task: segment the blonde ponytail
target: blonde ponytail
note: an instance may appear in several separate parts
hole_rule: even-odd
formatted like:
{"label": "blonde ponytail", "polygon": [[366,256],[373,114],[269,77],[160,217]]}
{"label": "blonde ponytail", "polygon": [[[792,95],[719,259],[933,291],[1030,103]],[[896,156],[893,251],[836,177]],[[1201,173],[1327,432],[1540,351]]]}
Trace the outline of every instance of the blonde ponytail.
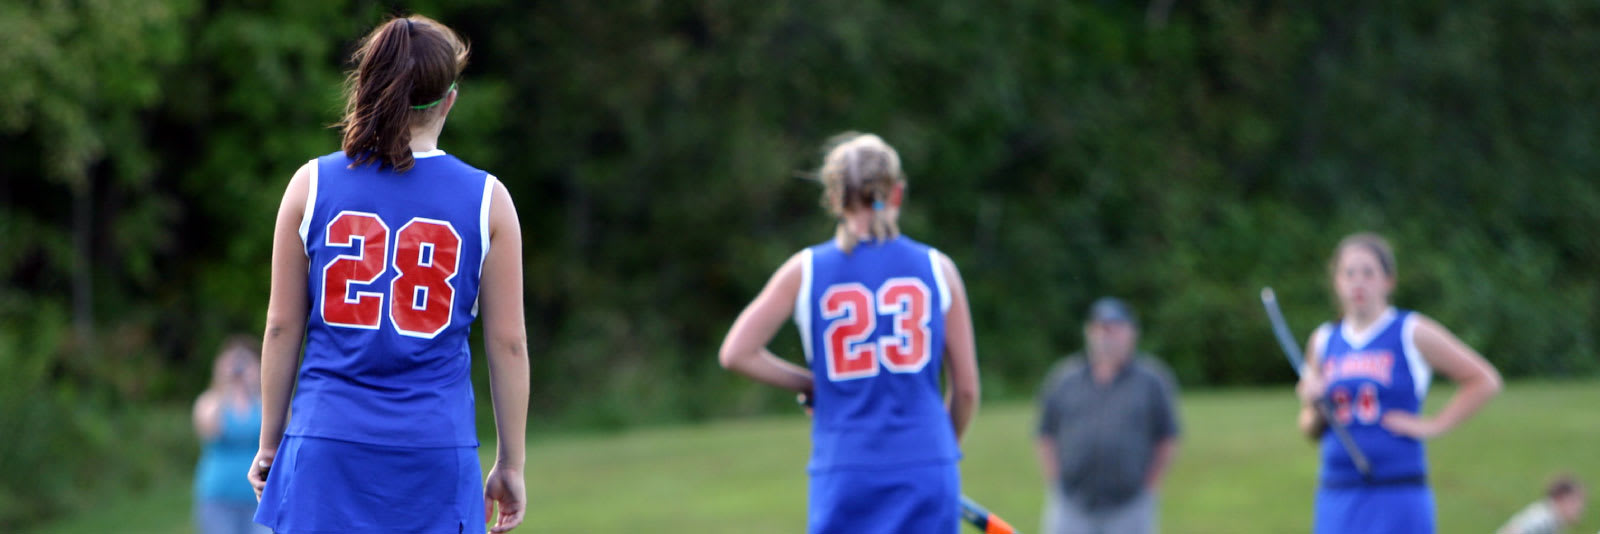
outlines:
{"label": "blonde ponytail", "polygon": [[896,189],[905,183],[898,155],[895,150],[876,135],[850,132],[836,136],[828,142],[828,149],[819,176],[824,186],[822,205],[839,220],[835,236],[837,245],[848,254],[859,242],[859,237],[850,231],[844,217],[847,212],[863,209],[872,209],[872,221],[868,232],[873,241],[882,241],[898,237],[899,231],[895,213],[890,211],[887,201]]}

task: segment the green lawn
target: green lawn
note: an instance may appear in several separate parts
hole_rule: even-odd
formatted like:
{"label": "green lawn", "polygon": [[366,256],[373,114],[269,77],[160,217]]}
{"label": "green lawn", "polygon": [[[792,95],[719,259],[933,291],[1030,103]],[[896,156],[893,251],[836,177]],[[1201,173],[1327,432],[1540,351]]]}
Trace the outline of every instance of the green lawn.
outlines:
{"label": "green lawn", "polygon": [[[528,484],[531,508],[525,532],[799,532],[804,524],[807,421],[793,416],[632,431],[608,435],[535,436],[529,451]],[[1279,533],[1307,531],[1316,465],[1314,448],[1293,432],[1295,402],[1288,388],[1189,393],[1181,399],[1186,434],[1161,502],[1163,530],[1176,533]],[[1557,470],[1571,470],[1592,485],[1600,485],[1600,382],[1514,383],[1475,420],[1429,445],[1441,533],[1490,532],[1515,510],[1539,496],[1544,480]],[[984,407],[967,442],[962,471],[966,492],[1028,533],[1036,529],[1042,492],[1030,442],[1031,405],[1003,404]],[[112,502],[94,503],[83,516],[40,527],[38,533],[126,532],[189,533],[187,483],[178,481]],[[1590,513],[1576,533],[1588,533],[1600,528],[1600,513]],[[1429,400],[1434,410],[1451,391],[1438,387]],[[485,445],[486,461],[494,449]]]}

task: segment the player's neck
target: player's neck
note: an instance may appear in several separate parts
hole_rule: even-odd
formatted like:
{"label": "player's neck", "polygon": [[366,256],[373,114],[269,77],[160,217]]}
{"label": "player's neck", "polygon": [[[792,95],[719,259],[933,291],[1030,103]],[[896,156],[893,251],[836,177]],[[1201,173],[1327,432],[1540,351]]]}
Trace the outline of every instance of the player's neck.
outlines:
{"label": "player's neck", "polygon": [[419,126],[411,129],[411,139],[409,144],[410,148],[413,152],[429,152],[438,149],[438,138],[442,127],[442,123]]}
{"label": "player's neck", "polygon": [[861,240],[869,240],[872,234],[871,230],[872,222],[872,212],[865,210],[857,210],[844,213],[843,220],[847,231]]}
{"label": "player's neck", "polygon": [[[859,239],[864,241],[871,239],[874,213],[871,209],[858,209],[845,212],[842,217],[846,230]],[[897,211],[890,211],[885,214],[893,221],[897,215]],[[889,207],[885,210],[894,210],[897,208]]]}
{"label": "player's neck", "polygon": [[1382,318],[1384,314],[1389,308],[1389,304],[1385,303],[1372,309],[1364,309],[1352,310],[1346,314],[1346,319],[1352,330],[1359,332],[1365,331]]}

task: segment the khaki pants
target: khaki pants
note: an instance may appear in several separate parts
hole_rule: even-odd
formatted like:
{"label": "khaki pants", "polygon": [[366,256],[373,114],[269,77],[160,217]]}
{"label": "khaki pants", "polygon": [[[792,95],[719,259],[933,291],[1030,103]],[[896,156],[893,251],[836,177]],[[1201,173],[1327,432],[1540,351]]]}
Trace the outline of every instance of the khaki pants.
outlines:
{"label": "khaki pants", "polygon": [[1044,534],[1154,534],[1158,532],[1156,516],[1157,497],[1148,490],[1142,491],[1132,499],[1116,508],[1090,512],[1063,496],[1059,489],[1052,486],[1046,492],[1046,501],[1040,531]]}

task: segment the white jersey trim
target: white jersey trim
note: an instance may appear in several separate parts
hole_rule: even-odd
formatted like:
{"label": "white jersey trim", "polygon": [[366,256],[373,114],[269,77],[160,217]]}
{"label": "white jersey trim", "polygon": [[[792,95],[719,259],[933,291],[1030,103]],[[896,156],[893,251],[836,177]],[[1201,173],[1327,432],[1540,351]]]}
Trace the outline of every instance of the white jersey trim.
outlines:
{"label": "white jersey trim", "polygon": [[[1325,360],[1331,338],[1333,328],[1331,323],[1324,323],[1318,326],[1312,335],[1311,346],[1316,351],[1317,359],[1319,363]],[[1302,365],[1306,365],[1303,361]]]}
{"label": "white jersey trim", "polygon": [[308,240],[308,236],[318,189],[318,160],[312,159],[308,164],[310,168],[308,190],[303,215],[298,228],[298,234],[302,242],[303,248],[309,258],[310,254]]}
{"label": "white jersey trim", "polygon": [[1414,312],[1407,315],[1402,325],[1402,338],[1404,355],[1415,387],[1415,392],[1419,402],[1424,399],[1429,388],[1431,380],[1432,370],[1416,346],[1415,342],[1416,314]]}
{"label": "white jersey trim", "polygon": [[443,150],[437,149],[436,149],[425,152],[419,152],[413,151],[412,155],[414,159],[424,159],[443,155],[447,154]]}
{"label": "white jersey trim", "polygon": [[936,285],[940,301],[941,313],[947,314],[951,305],[951,292],[945,278],[942,267],[941,254],[935,249],[929,248],[928,253],[934,281]]}
{"label": "white jersey trim", "polygon": [[1352,350],[1362,350],[1374,339],[1388,328],[1396,316],[1395,308],[1391,306],[1382,312],[1376,321],[1363,332],[1355,332],[1349,320],[1341,321],[1340,332],[1345,341]]}
{"label": "white jersey trim", "polygon": [[[480,296],[481,294],[481,282],[482,270],[491,244],[489,228],[489,220],[492,202],[492,195],[497,179],[491,174],[486,174],[480,207],[479,222],[479,236],[481,241],[479,266],[478,271],[480,279]],[[478,314],[480,298],[475,300],[471,313],[475,318]]]}
{"label": "white jersey trim", "polygon": [[808,365],[812,360],[812,334],[810,320],[811,297],[813,280],[813,252],[809,248],[801,251],[800,256],[802,275],[801,285],[795,299],[793,319],[801,338],[804,354]]}

